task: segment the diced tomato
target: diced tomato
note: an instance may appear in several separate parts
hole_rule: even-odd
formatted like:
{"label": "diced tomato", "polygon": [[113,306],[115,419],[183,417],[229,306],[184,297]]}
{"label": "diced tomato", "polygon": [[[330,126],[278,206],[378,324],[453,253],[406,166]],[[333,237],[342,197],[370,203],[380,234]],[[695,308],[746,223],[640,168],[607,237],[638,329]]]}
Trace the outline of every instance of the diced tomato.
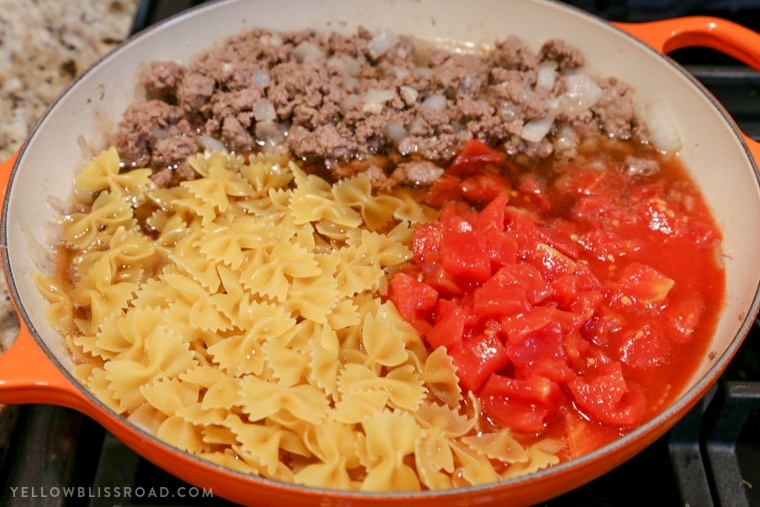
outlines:
{"label": "diced tomato", "polygon": [[532,289],[528,284],[535,285],[529,278],[529,274],[524,270],[522,265],[514,265],[502,268],[473,292],[473,309],[476,314],[483,317],[498,316],[508,316],[527,311],[531,308],[531,296],[528,292]]}
{"label": "diced tomato", "polygon": [[598,289],[596,290],[591,289],[578,293],[575,299],[567,310],[573,314],[575,314],[579,320],[576,324],[580,326],[594,315],[598,310],[603,301],[604,296]]}
{"label": "diced tomato", "polygon": [[501,174],[501,169],[506,162],[506,155],[476,140],[470,140],[463,149],[454,159],[444,174],[431,185],[426,196],[426,201],[429,205],[440,207],[449,202],[457,201],[460,197],[474,203],[488,203],[501,193],[507,191],[511,188],[509,180]]}
{"label": "diced tomato", "polygon": [[653,231],[658,231],[668,235],[673,234],[677,236],[685,226],[668,207],[664,200],[658,197],[654,197],[648,200],[644,200],[640,201],[641,208],[635,213],[642,218],[644,223]]}
{"label": "diced tomato", "polygon": [[613,197],[619,194],[619,190],[625,186],[622,175],[616,171],[587,168],[575,167],[568,165],[562,177],[557,180],[556,185],[563,193],[576,198],[582,198],[589,195],[603,195],[609,197]]}
{"label": "diced tomato", "polygon": [[583,246],[586,251],[591,253],[593,257],[605,263],[610,261],[610,259],[618,260],[632,255],[641,250],[642,246],[640,238],[623,237],[619,232],[596,228],[595,229],[581,234],[579,238],[579,243]]}
{"label": "diced tomato", "polygon": [[[479,288],[474,291],[476,305],[481,305],[485,314],[488,306],[505,304],[505,310],[501,315],[505,316],[515,312],[506,311],[515,302],[525,310],[544,301],[553,294],[553,289],[535,268],[527,264],[516,263],[502,267],[485,283]],[[478,293],[484,293],[483,297]],[[500,299],[504,301],[494,301]]]}
{"label": "diced tomato", "polygon": [[605,308],[595,312],[591,318],[587,320],[581,328],[581,332],[582,336],[599,347],[607,347],[610,342],[610,337],[624,328],[625,320],[621,314]]}
{"label": "diced tomato", "polygon": [[468,223],[474,228],[478,217],[478,212],[467,203],[463,201],[456,201],[454,202],[448,203],[441,209],[438,220],[445,227],[451,227],[455,226],[463,221]]}
{"label": "diced tomato", "polygon": [[439,221],[434,223],[422,224],[416,227],[413,234],[412,245],[415,261],[422,266],[426,263],[439,261],[440,257],[440,243],[442,235],[443,227]]}
{"label": "diced tomato", "polygon": [[538,269],[546,280],[550,281],[563,275],[575,272],[577,265],[575,261],[547,243],[539,242],[535,248],[525,260],[537,269]]}
{"label": "diced tomato", "polygon": [[463,388],[477,393],[492,373],[507,365],[508,359],[504,346],[494,332],[483,332],[465,338],[448,350],[456,369],[457,375]]}
{"label": "diced tomato", "polygon": [[551,297],[552,301],[556,303],[559,308],[566,309],[571,306],[580,291],[579,286],[579,278],[572,274],[557,276],[550,282],[553,289],[553,293]]}
{"label": "diced tomato", "polygon": [[608,194],[595,194],[593,195],[586,195],[577,200],[572,209],[572,215],[574,219],[581,223],[594,224],[598,224],[605,221],[600,219],[614,207],[614,200],[612,195]]}
{"label": "diced tomato", "polygon": [[685,344],[690,342],[693,338],[698,324],[701,320],[705,309],[705,303],[703,299],[699,297],[692,297],[669,305],[665,310],[665,316],[664,320],[670,327],[673,331],[673,341],[679,344]]}
{"label": "diced tomato", "polygon": [[446,271],[440,262],[424,264],[422,274],[422,281],[438,292],[439,296],[449,298],[463,296],[463,290],[460,286],[459,281],[454,278],[452,274]]}
{"label": "diced tomato", "polygon": [[577,232],[578,226],[570,221],[556,219],[552,221],[551,227],[544,227],[540,233],[546,242],[559,251],[573,260],[577,260],[583,250],[583,246],[579,242],[580,237]]}
{"label": "diced tomato", "polygon": [[479,173],[463,179],[461,184],[462,196],[467,200],[473,203],[487,203],[510,190],[510,184],[508,180],[496,173]]}
{"label": "diced tomato", "polygon": [[397,308],[402,317],[420,331],[429,327],[427,321],[438,301],[438,293],[428,285],[419,281],[416,277],[401,271],[391,278],[389,295],[391,300]]}
{"label": "diced tomato", "polygon": [[526,312],[511,316],[507,316],[501,320],[501,328],[508,341],[512,343],[519,343],[530,337],[541,333],[546,327],[557,326],[563,332],[569,332],[574,326],[574,322],[572,314],[562,311],[550,306],[533,306]]}
{"label": "diced tomato", "polygon": [[573,274],[577,280],[577,286],[580,291],[594,291],[595,293],[599,293],[601,283],[597,275],[593,272],[589,266],[589,263],[581,262],[576,264],[576,268]]}
{"label": "diced tomato", "polygon": [[634,383],[626,383],[619,361],[600,365],[595,373],[573,379],[567,384],[577,406],[590,417],[607,424],[622,426],[630,426],[640,423],[645,415],[646,407],[646,399],[640,386]]}
{"label": "diced tomato", "polygon": [[569,410],[562,413],[565,429],[563,432],[568,444],[568,453],[571,458],[576,458],[593,451],[599,447],[599,438],[597,433],[598,427],[596,423],[589,421],[587,417],[575,411]]}
{"label": "diced tomato", "polygon": [[434,324],[426,334],[425,337],[430,345],[435,348],[442,346],[450,348],[462,340],[464,332],[466,317],[463,308],[456,303],[446,299],[440,299],[436,308],[436,319]]}
{"label": "diced tomato", "polygon": [[541,333],[530,336],[518,343],[510,341],[505,343],[505,348],[511,364],[513,365],[515,377],[522,378],[539,375],[559,383],[565,383],[574,376],[574,372],[569,366],[565,343],[565,335],[558,324],[550,323],[543,327]]}
{"label": "diced tomato", "polygon": [[487,253],[491,261],[492,271],[497,271],[500,267],[517,262],[517,243],[511,234],[504,234],[506,216],[505,209],[508,202],[508,197],[507,193],[502,193],[485,207],[478,216],[476,227],[481,246]]}
{"label": "diced tomato", "polygon": [[453,175],[445,173],[432,183],[425,197],[426,203],[437,208],[443,207],[446,203],[454,201],[461,198],[462,194],[462,188],[461,179]]}
{"label": "diced tomato", "polygon": [[[705,319],[715,319],[723,280],[712,251],[720,236],[695,191],[654,178],[639,185],[614,168],[553,164],[530,174],[509,165],[502,153],[474,140],[457,156],[443,176],[431,187],[427,199],[441,209],[435,223],[416,226],[412,244],[415,264],[407,279],[393,277],[389,293],[402,315],[418,329],[430,347],[445,347],[456,367],[462,388],[475,392],[491,422],[522,432],[539,433],[550,423],[562,424],[562,420],[588,421],[582,435],[603,440],[641,422],[648,410],[643,384],[654,399],[666,401],[668,394],[658,381],[677,386],[686,382],[686,374],[660,367],[669,362],[679,366],[698,353],[676,348],[692,341]],[[568,417],[558,418],[560,404]],[[669,215],[660,222],[658,212]]]}
{"label": "diced tomato", "polygon": [[522,179],[519,186],[520,194],[524,207],[540,214],[548,213],[551,209],[552,205],[544,185],[531,175],[525,175]]}
{"label": "diced tomato", "polygon": [[506,161],[506,154],[496,150],[477,140],[474,139],[467,142],[460,153],[454,159],[447,171],[450,174],[458,176],[468,176],[480,173],[489,168],[500,167],[504,165]]}
{"label": "diced tomato", "polygon": [[583,338],[579,330],[564,334],[564,340],[565,352],[568,364],[572,369],[577,370],[582,369],[583,363],[588,356],[592,348],[592,343]]}
{"label": "diced tomato", "polygon": [[655,321],[650,320],[622,334],[622,343],[619,347],[619,356],[622,362],[632,367],[639,368],[649,368],[667,363],[671,348],[671,344],[664,335],[661,324]]}
{"label": "diced tomato", "polygon": [[517,242],[518,248],[518,257],[526,258],[536,249],[536,245],[542,242],[542,240],[539,228],[535,221],[535,217],[525,212],[509,207],[506,212],[507,225],[505,231]]}
{"label": "diced tomato", "polygon": [[620,273],[618,278],[618,282],[624,292],[632,298],[636,302],[646,305],[660,304],[667,298],[668,294],[675,284],[673,280],[665,276],[650,266],[639,262],[633,262],[624,267]]}
{"label": "diced tomato", "polygon": [[423,281],[437,292],[441,297],[459,297],[464,293],[458,281],[448,272],[444,268],[439,261],[434,263],[428,263],[424,265],[422,273]]}
{"label": "diced tomato", "polygon": [[506,207],[509,201],[509,197],[507,193],[500,193],[477,215],[477,229],[480,234],[491,236],[502,235],[505,228],[506,211]]}
{"label": "diced tomato", "polygon": [[481,248],[476,231],[468,221],[461,219],[453,221],[444,228],[440,244],[440,252],[443,268],[455,278],[471,283],[479,283],[488,279],[491,274],[491,261],[487,253]]}
{"label": "diced tomato", "polygon": [[561,393],[558,384],[544,377],[536,375],[526,379],[517,379],[495,374],[490,376],[479,396],[486,414],[500,424],[519,432],[536,433],[544,429],[548,419],[558,412]]}

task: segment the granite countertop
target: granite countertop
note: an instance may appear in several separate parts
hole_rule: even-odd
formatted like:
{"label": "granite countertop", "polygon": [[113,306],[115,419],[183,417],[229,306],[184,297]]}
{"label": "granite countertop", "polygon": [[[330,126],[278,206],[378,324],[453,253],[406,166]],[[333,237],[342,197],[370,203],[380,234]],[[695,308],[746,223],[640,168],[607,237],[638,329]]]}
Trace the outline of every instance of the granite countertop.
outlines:
{"label": "granite countertop", "polygon": [[[14,0],[0,0],[0,161],[7,160],[20,146],[38,119],[49,105],[72,80],[101,56],[116,46],[128,36],[139,0],[108,0],[101,2],[91,2],[79,0],[37,0],[31,3]],[[4,280],[0,284],[0,350],[4,350],[18,334],[18,321],[8,299],[6,286]],[[4,445],[0,433],[0,449]]]}
{"label": "granite countertop", "polygon": [[[84,2],[80,0],[37,0],[33,2],[21,2],[17,0],[0,0],[0,161],[5,161],[13,155],[48,106],[76,76],[128,36],[139,0],[109,0],[102,2]],[[18,319],[8,297],[4,277],[0,283],[0,352],[8,348],[18,334]],[[8,447],[19,413],[18,406],[0,406],[0,454]]]}
{"label": "granite countertop", "polygon": [[122,41],[128,35],[139,0],[109,0],[101,2],[83,2],[79,0],[39,0],[32,2],[20,2],[16,0],[0,0],[0,119],[0,161],[9,158],[20,145],[38,118],[61,91],[83,70]]}

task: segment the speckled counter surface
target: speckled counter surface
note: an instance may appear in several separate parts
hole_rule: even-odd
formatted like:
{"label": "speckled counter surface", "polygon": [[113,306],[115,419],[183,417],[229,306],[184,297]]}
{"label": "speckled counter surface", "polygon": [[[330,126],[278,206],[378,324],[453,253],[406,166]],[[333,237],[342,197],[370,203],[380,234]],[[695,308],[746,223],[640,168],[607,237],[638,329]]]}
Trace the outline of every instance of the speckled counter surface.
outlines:
{"label": "speckled counter surface", "polygon": [[[72,80],[101,56],[116,46],[128,36],[139,0],[109,0],[101,1],[63,0],[0,0],[0,161],[7,160],[18,148],[48,106],[66,87]],[[7,296],[4,278],[0,283],[0,352],[8,346],[18,334],[18,322]],[[0,450],[7,445],[7,432],[2,430],[14,421],[16,411],[11,407],[0,407]]]}
{"label": "speckled counter surface", "polygon": [[36,0],[30,1],[0,0],[0,156],[4,161],[16,150],[38,118],[61,91],[82,71],[102,55],[120,43],[128,35],[139,0],[110,0],[97,2],[77,0]]}

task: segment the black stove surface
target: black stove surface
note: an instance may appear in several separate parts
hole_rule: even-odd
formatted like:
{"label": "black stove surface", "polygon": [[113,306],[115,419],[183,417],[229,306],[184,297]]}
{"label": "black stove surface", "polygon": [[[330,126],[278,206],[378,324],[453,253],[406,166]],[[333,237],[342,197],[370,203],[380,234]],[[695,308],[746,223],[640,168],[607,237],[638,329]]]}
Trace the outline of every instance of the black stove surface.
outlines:
{"label": "black stove surface", "polygon": [[[760,506],[760,322],[756,322],[740,350],[715,388],[674,428],[637,456],[597,480],[541,505],[545,507],[670,506]],[[226,501],[186,484],[142,459],[87,417],[65,408],[36,405],[23,407],[13,439],[15,443],[0,460],[1,506],[42,505],[46,506],[179,505],[227,505]],[[714,94],[748,135],[760,141],[760,74],[729,58],[711,50],[691,48],[674,52],[670,56],[689,70]],[[566,2],[611,21],[646,21],[684,15],[708,15],[727,18],[760,32],[760,0],[575,0]],[[134,33],[179,11],[201,4],[203,0],[142,0],[134,21]]]}

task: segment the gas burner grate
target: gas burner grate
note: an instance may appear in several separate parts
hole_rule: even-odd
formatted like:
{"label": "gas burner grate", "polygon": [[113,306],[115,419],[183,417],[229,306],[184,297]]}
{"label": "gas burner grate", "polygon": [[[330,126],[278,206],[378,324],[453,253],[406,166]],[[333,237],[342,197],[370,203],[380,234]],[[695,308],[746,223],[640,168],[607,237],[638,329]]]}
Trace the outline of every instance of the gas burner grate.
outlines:
{"label": "gas burner grate", "polygon": [[747,507],[760,504],[760,492],[754,491],[753,484],[760,484],[760,471],[758,467],[760,435],[756,431],[760,409],[760,382],[725,381],[721,383],[670,432],[669,449],[673,470],[683,505]]}

